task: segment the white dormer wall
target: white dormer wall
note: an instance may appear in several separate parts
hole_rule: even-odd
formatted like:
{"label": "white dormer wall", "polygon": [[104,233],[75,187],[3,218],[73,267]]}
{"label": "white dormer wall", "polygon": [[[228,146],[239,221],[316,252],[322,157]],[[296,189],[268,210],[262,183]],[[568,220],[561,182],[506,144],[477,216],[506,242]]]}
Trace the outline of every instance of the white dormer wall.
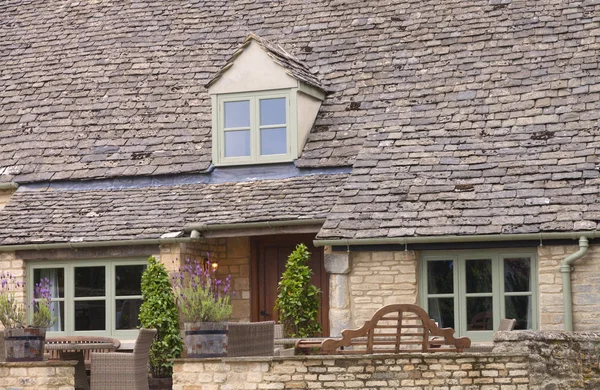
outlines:
{"label": "white dormer wall", "polygon": [[266,53],[258,43],[251,41],[249,45],[243,49],[242,53],[237,57],[230,68],[217,80],[208,88],[211,95],[269,90],[295,88],[298,88],[299,81],[292,77]]}
{"label": "white dormer wall", "polygon": [[[289,125],[295,137],[291,139],[292,153],[291,159],[296,159],[301,153],[307,140],[325,95],[323,91],[300,81],[293,77],[280,65],[273,60],[257,42],[251,41],[234,60],[231,66],[216,80],[208,88],[213,101],[213,114],[217,106],[216,100],[219,95],[285,90],[290,90],[291,109],[295,109],[295,114],[288,117],[293,121]],[[218,160],[220,159],[213,149],[213,162],[217,165],[229,165]],[[214,133],[218,131],[216,119],[213,118],[213,140],[217,139]]]}

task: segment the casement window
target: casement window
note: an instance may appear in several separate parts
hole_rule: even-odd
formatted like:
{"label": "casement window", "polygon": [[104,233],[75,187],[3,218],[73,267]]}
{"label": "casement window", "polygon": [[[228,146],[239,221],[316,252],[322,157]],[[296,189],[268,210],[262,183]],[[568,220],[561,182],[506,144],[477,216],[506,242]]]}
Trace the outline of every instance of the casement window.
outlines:
{"label": "casement window", "polygon": [[213,104],[214,120],[213,126],[216,130],[216,136],[213,147],[214,160],[217,164],[224,165],[253,164],[291,161],[296,157],[293,152],[296,148],[297,139],[295,113],[295,95],[291,94],[289,90],[280,90],[238,94],[224,94],[217,96]]}
{"label": "casement window", "polygon": [[121,338],[135,338],[139,325],[138,316],[141,303],[141,276],[146,266],[146,260],[107,260],[105,261],[81,261],[65,263],[59,262],[34,262],[28,264],[27,292],[29,301],[34,300],[33,291],[35,284],[46,277],[51,283],[52,304],[56,322],[53,327],[49,329],[50,335],[100,335]]}
{"label": "casement window", "polygon": [[422,254],[420,264],[420,303],[440,327],[453,327],[459,336],[467,336],[473,341],[490,341],[502,318],[516,318],[516,329],[538,329],[537,262],[535,251],[500,251],[450,251],[442,253],[426,252]]}

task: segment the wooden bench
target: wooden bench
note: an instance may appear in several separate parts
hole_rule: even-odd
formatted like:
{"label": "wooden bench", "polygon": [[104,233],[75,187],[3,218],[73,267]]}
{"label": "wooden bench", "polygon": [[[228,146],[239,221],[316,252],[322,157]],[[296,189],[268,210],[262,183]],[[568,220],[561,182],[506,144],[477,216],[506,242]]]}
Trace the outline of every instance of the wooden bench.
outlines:
{"label": "wooden bench", "polygon": [[[63,337],[46,338],[45,344],[79,344],[77,345],[85,344],[99,344],[99,348],[92,348],[88,347],[80,350],[72,350],[72,352],[76,352],[80,351],[83,353],[85,366],[89,371],[90,365],[90,357],[92,352],[114,352],[119,348],[121,344],[119,340],[110,337],[94,336],[67,336]],[[62,350],[47,350],[49,360],[56,360],[60,359],[60,353],[69,351],[67,348]],[[107,347],[107,343],[112,346]]]}
{"label": "wooden bench", "polygon": [[[454,328],[439,328],[423,309],[416,305],[404,304],[392,304],[379,309],[360,329],[342,331],[342,338],[336,339],[331,338],[318,342],[307,340],[297,340],[296,345],[296,350],[301,353],[310,353],[318,348],[318,352],[324,354],[363,354],[386,353],[435,352],[444,352],[448,351],[459,352],[471,346],[471,340],[465,337],[459,338],[454,338]],[[431,339],[436,336],[443,338],[443,343],[430,344]]]}

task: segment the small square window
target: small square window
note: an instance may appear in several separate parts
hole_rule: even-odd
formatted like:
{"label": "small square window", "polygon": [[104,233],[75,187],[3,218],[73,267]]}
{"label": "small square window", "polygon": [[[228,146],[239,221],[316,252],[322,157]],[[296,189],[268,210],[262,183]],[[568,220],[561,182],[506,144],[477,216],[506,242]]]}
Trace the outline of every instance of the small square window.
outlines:
{"label": "small square window", "polygon": [[216,106],[221,113],[217,121],[217,137],[215,137],[217,152],[217,162],[224,164],[243,164],[291,161],[292,157],[290,119],[290,97],[289,92],[262,92],[253,94],[219,95]]}

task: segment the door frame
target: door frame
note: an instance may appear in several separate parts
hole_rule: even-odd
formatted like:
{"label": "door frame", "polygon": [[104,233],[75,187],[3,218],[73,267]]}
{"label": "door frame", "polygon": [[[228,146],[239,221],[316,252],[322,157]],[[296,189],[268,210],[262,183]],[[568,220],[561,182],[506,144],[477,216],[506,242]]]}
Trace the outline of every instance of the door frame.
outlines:
{"label": "door frame", "polygon": [[[303,233],[301,234],[287,234],[250,237],[251,258],[250,269],[250,286],[251,290],[250,297],[250,307],[251,321],[256,322],[261,321],[260,311],[259,292],[259,269],[261,262],[259,254],[260,246],[271,244],[293,245],[300,242],[312,246],[317,233]],[[323,326],[323,335],[329,335],[329,275],[323,267],[322,271],[325,278],[325,281],[321,291],[322,297],[321,302],[325,302],[324,310],[322,314],[325,319]],[[320,251],[324,263],[324,248],[320,247],[315,247],[316,250]]]}

